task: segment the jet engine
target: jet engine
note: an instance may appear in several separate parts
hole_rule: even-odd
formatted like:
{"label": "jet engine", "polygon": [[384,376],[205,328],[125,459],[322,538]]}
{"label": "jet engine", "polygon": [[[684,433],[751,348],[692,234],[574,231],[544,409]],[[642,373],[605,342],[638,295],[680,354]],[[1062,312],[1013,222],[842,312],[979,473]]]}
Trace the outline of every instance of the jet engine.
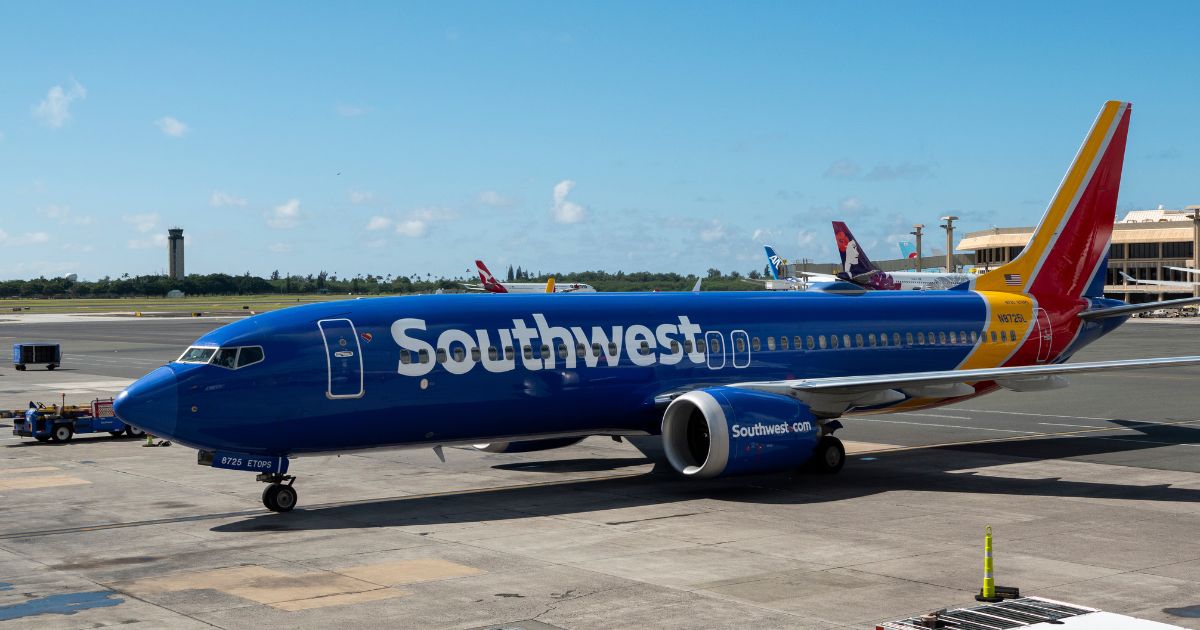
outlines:
{"label": "jet engine", "polygon": [[822,438],[820,425],[804,403],[786,396],[730,387],[713,387],[686,393],[673,400],[665,412],[662,424],[663,447],[672,466],[684,476],[698,478],[772,472],[798,468],[810,459]]}
{"label": "jet engine", "polygon": [[553,438],[544,439],[507,442],[498,442],[478,444],[472,446],[478,450],[492,453],[521,453],[554,449],[573,445],[583,440],[587,436],[577,437]]}

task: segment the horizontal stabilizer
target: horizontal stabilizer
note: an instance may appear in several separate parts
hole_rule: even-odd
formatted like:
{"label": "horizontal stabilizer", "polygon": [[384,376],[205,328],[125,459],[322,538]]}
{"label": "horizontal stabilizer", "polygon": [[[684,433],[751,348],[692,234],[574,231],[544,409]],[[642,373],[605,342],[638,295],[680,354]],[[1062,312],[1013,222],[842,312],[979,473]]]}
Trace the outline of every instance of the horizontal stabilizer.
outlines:
{"label": "horizontal stabilizer", "polygon": [[1174,309],[1193,304],[1200,304],[1200,297],[1191,297],[1178,299],[1127,305],[1089,310],[1079,313],[1079,318],[1087,320],[1102,319],[1123,316],[1128,316],[1135,313],[1163,309]]}

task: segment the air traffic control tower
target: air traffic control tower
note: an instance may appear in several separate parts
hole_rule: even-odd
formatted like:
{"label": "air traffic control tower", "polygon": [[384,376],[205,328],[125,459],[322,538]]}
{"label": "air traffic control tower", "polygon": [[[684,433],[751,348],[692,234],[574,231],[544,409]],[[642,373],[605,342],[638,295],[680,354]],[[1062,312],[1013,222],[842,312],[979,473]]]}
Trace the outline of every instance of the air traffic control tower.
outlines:
{"label": "air traffic control tower", "polygon": [[179,228],[172,228],[168,230],[169,270],[169,278],[177,280],[183,280],[185,275],[184,266],[184,244],[183,229]]}

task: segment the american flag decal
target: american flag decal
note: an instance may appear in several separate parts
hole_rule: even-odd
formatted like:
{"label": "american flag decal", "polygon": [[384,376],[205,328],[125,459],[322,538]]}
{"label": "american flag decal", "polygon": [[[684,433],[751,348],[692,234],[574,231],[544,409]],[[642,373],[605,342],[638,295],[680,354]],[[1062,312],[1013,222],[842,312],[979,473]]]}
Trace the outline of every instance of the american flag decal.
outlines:
{"label": "american flag decal", "polygon": [[1020,286],[1022,283],[1020,274],[1005,274],[1004,276],[1005,284],[1009,286]]}

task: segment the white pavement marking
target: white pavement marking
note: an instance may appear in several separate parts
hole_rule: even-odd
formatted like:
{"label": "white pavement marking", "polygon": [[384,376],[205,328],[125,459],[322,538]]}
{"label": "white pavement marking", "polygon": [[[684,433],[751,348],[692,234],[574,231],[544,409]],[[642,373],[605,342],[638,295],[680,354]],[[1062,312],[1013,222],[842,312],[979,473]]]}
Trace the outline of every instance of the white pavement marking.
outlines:
{"label": "white pavement marking", "polygon": [[947,415],[910,412],[900,412],[893,415],[936,418],[962,420],[972,420],[973,418],[965,416]]}
{"label": "white pavement marking", "polygon": [[999,429],[983,427],[952,425],[930,423],[898,421],[894,420],[887,420],[872,418],[853,418],[853,422],[873,422],[912,425],[929,427],[950,428],[955,428],[971,430],[978,430],[1034,435],[1040,434],[1042,432]]}
{"label": "white pavement marking", "polygon": [[1026,416],[1073,419],[1084,420],[1095,420],[1112,421],[1112,418],[1089,417],[1081,416],[1050,414],[991,410],[973,409],[955,408],[959,410],[975,413],[987,413]]}
{"label": "white pavement marking", "polygon": [[1111,428],[1114,430],[1134,430],[1121,427],[1104,427],[1092,425],[1067,424],[1065,423],[1049,423],[1043,422],[1037,424],[1047,426],[1073,427],[1082,428],[1089,428],[1098,429]]}

